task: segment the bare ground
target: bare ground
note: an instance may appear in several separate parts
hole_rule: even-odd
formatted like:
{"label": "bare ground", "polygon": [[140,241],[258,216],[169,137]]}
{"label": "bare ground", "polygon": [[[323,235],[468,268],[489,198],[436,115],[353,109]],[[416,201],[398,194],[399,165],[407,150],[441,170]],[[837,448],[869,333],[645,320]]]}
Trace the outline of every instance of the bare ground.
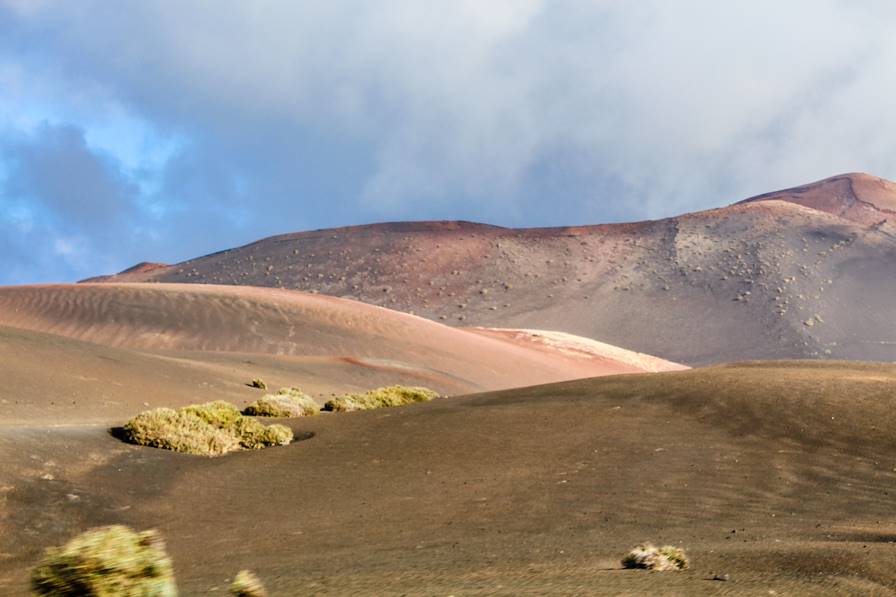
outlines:
{"label": "bare ground", "polygon": [[[242,453],[211,460],[119,444],[103,426],[7,426],[0,435],[0,554],[0,593],[20,594],[40,550],[90,526],[113,522],[160,529],[168,542],[182,590],[187,596],[221,592],[239,568],[255,569],[275,595],[507,595],[534,594],[683,595],[736,594],[891,595],[896,587],[896,574],[891,564],[896,549],[891,492],[896,478],[895,366],[851,363],[814,364],[794,362],[736,365],[658,374],[615,376],[449,399],[403,408],[288,421],[303,439],[287,447]],[[694,561],[692,569],[681,574],[621,570],[617,561],[629,547],[644,540],[682,545]],[[727,582],[708,580],[718,573],[731,575]]]}

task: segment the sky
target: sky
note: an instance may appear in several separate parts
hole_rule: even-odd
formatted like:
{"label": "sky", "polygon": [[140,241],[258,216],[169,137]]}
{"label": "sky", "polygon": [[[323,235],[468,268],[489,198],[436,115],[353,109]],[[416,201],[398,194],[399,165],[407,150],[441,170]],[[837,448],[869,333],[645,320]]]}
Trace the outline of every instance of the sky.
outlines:
{"label": "sky", "polygon": [[541,226],[641,220],[721,206],[749,196],[856,170],[896,179],[896,4],[888,1],[794,0],[787,1],[649,0],[381,0],[123,0],[0,0],[0,284],[66,282],[120,270],[141,261],[175,262],[285,232],[394,220],[463,219],[508,226]]}

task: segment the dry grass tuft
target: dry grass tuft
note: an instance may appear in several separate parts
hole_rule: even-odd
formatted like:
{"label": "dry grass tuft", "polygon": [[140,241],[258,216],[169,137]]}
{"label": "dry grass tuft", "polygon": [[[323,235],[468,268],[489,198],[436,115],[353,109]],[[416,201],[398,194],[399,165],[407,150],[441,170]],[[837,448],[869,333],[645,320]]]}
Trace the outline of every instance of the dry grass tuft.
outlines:
{"label": "dry grass tuft", "polygon": [[48,549],[41,563],[33,570],[31,583],[34,594],[58,597],[94,596],[99,597],[110,597],[122,595],[131,595],[143,597],[176,597],[177,593],[171,560],[159,535],[154,531],[137,533],[125,526],[117,525],[93,529],[74,538],[63,546]]}
{"label": "dry grass tuft", "polygon": [[318,415],[320,409],[311,397],[296,388],[283,388],[276,394],[268,394],[249,405],[243,410],[243,414],[253,416],[282,417],[297,417]]}
{"label": "dry grass tuft", "polygon": [[439,396],[438,392],[422,387],[390,386],[372,390],[363,394],[346,394],[330,400],[324,405],[324,410],[338,412],[346,412],[379,408],[402,406],[413,403],[430,401]]}
{"label": "dry grass tuft", "polygon": [[240,449],[258,449],[266,447],[289,444],[293,438],[292,430],[282,425],[266,426],[254,419],[242,415],[234,405],[221,401],[188,406],[177,410],[161,408],[142,413],[133,418],[123,428],[123,438],[131,443],[203,456],[218,456]]}
{"label": "dry grass tuft", "polygon": [[248,570],[242,570],[236,576],[231,586],[230,591],[235,597],[267,597],[268,594],[260,580],[254,573]]}
{"label": "dry grass tuft", "polygon": [[656,570],[660,571],[679,570],[688,569],[689,561],[684,551],[679,548],[668,545],[659,548],[649,543],[637,545],[622,560],[623,567]]}

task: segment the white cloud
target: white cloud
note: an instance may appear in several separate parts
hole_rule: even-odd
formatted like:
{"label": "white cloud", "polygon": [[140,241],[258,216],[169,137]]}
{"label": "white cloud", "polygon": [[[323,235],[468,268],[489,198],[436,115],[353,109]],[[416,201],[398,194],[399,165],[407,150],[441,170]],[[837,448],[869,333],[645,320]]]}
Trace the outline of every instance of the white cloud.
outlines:
{"label": "white cloud", "polygon": [[143,193],[156,214],[188,212],[191,205],[217,205],[220,213],[248,213],[244,240],[273,226],[255,213],[276,213],[282,225],[292,229],[383,218],[464,217],[509,224],[578,223],[586,219],[654,217],[718,205],[753,194],[854,169],[896,178],[896,116],[889,105],[896,89],[895,7],[876,1],[807,0],[724,3],[709,0],[620,2],[580,0],[245,2],[149,0],[130,4],[127,11],[105,1],[0,2],[12,8],[0,22],[0,81],[18,80],[16,101],[0,100],[2,109],[25,114],[28,95],[85,128],[87,143],[114,154],[130,169],[140,162],[157,173]]}

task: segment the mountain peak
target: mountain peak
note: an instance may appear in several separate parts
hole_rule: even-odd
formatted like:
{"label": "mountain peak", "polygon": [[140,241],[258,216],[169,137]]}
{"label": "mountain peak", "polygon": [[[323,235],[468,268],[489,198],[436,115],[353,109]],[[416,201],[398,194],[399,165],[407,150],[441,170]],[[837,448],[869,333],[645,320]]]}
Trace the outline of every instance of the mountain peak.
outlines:
{"label": "mountain peak", "polygon": [[867,173],[853,172],[838,175],[804,185],[764,194],[749,198],[739,203],[776,200],[789,202],[832,214],[854,222],[866,225],[874,225],[886,220],[896,220],[896,183]]}

